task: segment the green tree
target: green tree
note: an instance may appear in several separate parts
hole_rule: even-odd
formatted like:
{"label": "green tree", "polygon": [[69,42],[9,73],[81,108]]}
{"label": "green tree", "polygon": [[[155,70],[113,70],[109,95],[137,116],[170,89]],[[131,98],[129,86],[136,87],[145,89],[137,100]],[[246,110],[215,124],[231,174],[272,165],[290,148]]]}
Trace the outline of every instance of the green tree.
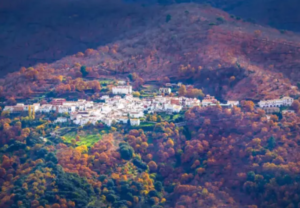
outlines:
{"label": "green tree", "polygon": [[169,14],[167,14],[166,17],[166,22],[169,22],[171,20],[172,16]]}
{"label": "green tree", "polygon": [[149,113],[146,117],[147,122],[148,121],[151,121],[151,115]]}
{"label": "green tree", "polygon": [[255,173],[253,171],[249,171],[247,174],[247,180],[250,181],[254,181],[255,177]]}
{"label": "green tree", "polygon": [[133,156],[134,151],[133,148],[126,143],[122,143],[118,146],[120,146],[119,151],[122,159],[126,160],[130,160]]}
{"label": "green tree", "polygon": [[81,66],[80,71],[82,73],[82,77],[86,77],[88,74],[87,69],[86,71],[86,66]]}
{"label": "green tree", "polygon": [[131,81],[135,81],[138,77],[139,76],[135,73],[132,73],[128,75],[128,77]]}
{"label": "green tree", "polygon": [[157,183],[156,181],[154,185],[156,190],[160,192],[162,191],[163,187],[162,183],[159,181],[157,181]]}
{"label": "green tree", "polygon": [[159,114],[157,117],[157,122],[162,122],[162,118]]}
{"label": "green tree", "polygon": [[271,150],[273,150],[276,144],[276,140],[275,139],[272,135],[268,140],[268,148]]}
{"label": "green tree", "polygon": [[117,197],[113,194],[108,194],[106,198],[107,201],[113,203],[115,202]]}

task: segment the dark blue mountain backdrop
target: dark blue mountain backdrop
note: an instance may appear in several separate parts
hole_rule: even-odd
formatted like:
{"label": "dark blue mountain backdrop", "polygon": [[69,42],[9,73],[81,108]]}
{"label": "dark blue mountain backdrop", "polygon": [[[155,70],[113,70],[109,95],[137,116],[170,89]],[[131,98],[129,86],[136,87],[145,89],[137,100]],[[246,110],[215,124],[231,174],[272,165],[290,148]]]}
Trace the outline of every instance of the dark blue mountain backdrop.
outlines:
{"label": "dark blue mountain backdrop", "polygon": [[[119,39],[122,34],[139,26],[145,24],[155,15],[157,7],[190,2],[205,3],[224,10],[247,21],[256,22],[257,24],[268,25],[281,30],[290,30],[296,32],[300,32],[300,6],[299,0],[208,0],[125,0],[56,0],[30,0],[26,1],[20,0],[1,0],[0,6],[0,77],[10,72],[18,70],[22,66],[28,67],[40,62],[45,62],[49,63],[60,59],[68,55],[74,54],[80,51],[84,51],[88,48],[94,48],[111,42]],[[124,23],[130,19],[130,28]]]}

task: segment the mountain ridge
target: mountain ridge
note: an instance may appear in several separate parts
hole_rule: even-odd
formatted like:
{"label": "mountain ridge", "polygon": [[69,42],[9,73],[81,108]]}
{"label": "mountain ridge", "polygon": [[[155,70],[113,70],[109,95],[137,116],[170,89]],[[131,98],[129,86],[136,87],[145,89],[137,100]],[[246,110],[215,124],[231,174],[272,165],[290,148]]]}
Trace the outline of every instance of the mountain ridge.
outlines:
{"label": "mountain ridge", "polygon": [[295,33],[283,33],[273,28],[269,28],[238,20],[223,11],[207,6],[192,3],[173,5],[166,7],[158,7],[156,15],[149,20],[137,27],[120,35],[118,40],[96,49],[88,49],[85,53],[69,56],[53,63],[44,66],[45,69],[55,69],[54,75],[59,75],[75,77],[79,70],[78,65],[84,65],[90,68],[94,77],[109,75],[122,75],[124,71],[132,73],[138,73],[144,80],[155,80],[163,76],[169,76],[177,80],[191,82],[205,91],[227,99],[251,99],[255,100],[273,98],[285,95],[299,95],[296,85],[299,76],[296,72],[299,67],[300,39]]}

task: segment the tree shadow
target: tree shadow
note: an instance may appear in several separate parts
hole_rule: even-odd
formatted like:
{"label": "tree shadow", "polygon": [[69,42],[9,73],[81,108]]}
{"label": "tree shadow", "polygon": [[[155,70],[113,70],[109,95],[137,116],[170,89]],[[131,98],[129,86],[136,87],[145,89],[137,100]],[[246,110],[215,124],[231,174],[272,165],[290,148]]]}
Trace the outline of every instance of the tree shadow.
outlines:
{"label": "tree shadow", "polygon": [[69,55],[84,51],[89,48],[96,48],[102,45],[112,42],[124,33],[138,26],[145,24],[145,18],[152,13],[149,8],[143,7],[137,4],[127,4],[123,3],[119,0],[111,0],[107,1],[101,0],[45,0],[41,1],[37,0],[29,0],[24,2],[23,0],[4,0],[0,5],[0,77],[8,73],[16,71],[22,66],[28,67],[40,63],[50,63]]}

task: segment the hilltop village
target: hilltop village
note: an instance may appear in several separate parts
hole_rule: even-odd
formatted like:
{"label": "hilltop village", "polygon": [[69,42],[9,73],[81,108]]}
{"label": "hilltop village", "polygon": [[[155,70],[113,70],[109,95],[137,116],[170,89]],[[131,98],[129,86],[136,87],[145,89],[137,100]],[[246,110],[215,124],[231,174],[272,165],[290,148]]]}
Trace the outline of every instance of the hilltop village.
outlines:
{"label": "hilltop village", "polygon": [[[50,103],[46,104],[35,103],[31,105],[27,105],[20,103],[14,106],[6,106],[3,110],[12,113],[25,111],[29,111],[32,113],[46,113],[56,112],[65,115],[64,117],[59,117],[53,122],[58,123],[64,123],[70,120],[75,124],[83,126],[89,123],[94,124],[101,122],[110,127],[113,123],[128,124],[132,126],[139,126],[145,119],[146,114],[162,113],[173,114],[177,114],[190,108],[197,106],[201,107],[214,106],[218,105],[223,107],[230,108],[240,105],[240,101],[227,101],[227,103],[220,103],[214,96],[206,95],[202,100],[195,98],[189,98],[182,96],[167,96],[171,94],[171,90],[170,86],[179,84],[173,84],[167,83],[165,88],[159,88],[160,95],[153,97],[144,98],[134,97],[131,85],[126,85],[126,81],[119,81],[117,86],[112,87],[112,93],[114,96],[105,95],[101,97],[101,102],[97,103],[92,101],[88,101],[84,99],[80,99],[76,101],[68,101],[62,98],[55,98]],[[285,106],[291,106],[294,100],[292,97],[284,97],[280,99],[259,101],[257,104],[258,107],[263,109],[268,113],[275,113],[280,112],[280,107]],[[294,112],[291,110],[284,110],[283,113],[288,112]]]}

